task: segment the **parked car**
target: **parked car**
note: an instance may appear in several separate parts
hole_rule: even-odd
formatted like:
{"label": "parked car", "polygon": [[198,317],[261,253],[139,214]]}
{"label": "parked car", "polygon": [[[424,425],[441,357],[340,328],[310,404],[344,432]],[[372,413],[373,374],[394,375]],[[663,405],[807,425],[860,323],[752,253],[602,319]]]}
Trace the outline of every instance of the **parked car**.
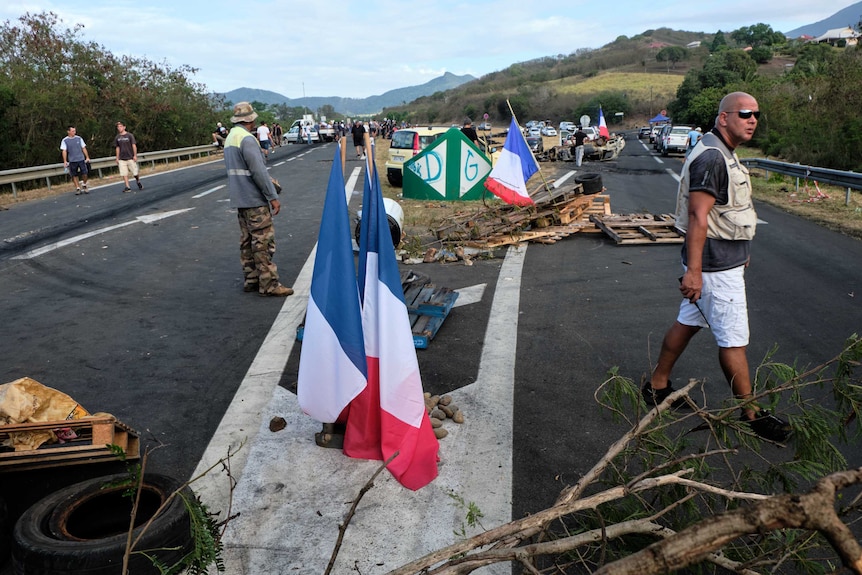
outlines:
{"label": "parked car", "polygon": [[655,141],[664,124],[654,125],[651,128],[649,139],[650,143],[655,144]]}
{"label": "parked car", "polygon": [[403,163],[408,159],[418,154],[428,146],[452,128],[444,127],[425,127],[423,128],[409,128],[396,130],[392,135],[389,151],[389,157],[385,165],[387,173],[387,179],[392,186],[401,187],[403,182]]}
{"label": "parked car", "polygon": [[637,135],[638,139],[649,139],[651,133],[651,129],[650,126],[644,126],[639,129],[639,130]]}
{"label": "parked car", "polygon": [[560,132],[565,131],[572,133],[576,130],[577,125],[573,122],[567,121],[562,121],[559,125]]}
{"label": "parked car", "polygon": [[599,135],[599,132],[597,128],[592,126],[584,127],[580,129],[588,135],[586,141],[590,141],[598,139]]}
{"label": "parked car", "polygon": [[487,122],[483,122],[478,125],[477,129],[481,131],[491,131],[492,128],[491,123]]}
{"label": "parked car", "polygon": [[659,153],[663,153],[664,145],[666,137],[672,128],[672,124],[666,124],[662,125],[655,137],[654,145],[654,149]]}
{"label": "parked car", "polygon": [[[300,126],[295,125],[282,135],[282,144],[289,144],[306,143],[306,139],[300,138]],[[319,134],[316,127],[312,127],[311,138],[313,143],[319,142]]]}
{"label": "parked car", "polygon": [[689,134],[694,128],[690,126],[678,126],[672,127],[665,137],[665,140],[661,152],[664,157],[671,153],[685,153],[688,146]]}
{"label": "parked car", "polygon": [[533,153],[539,153],[543,152],[543,141],[541,137],[531,136],[526,138],[527,143]]}
{"label": "parked car", "polygon": [[541,128],[540,133],[544,136],[557,136],[557,132],[555,128],[552,126],[548,126],[546,125],[545,127]]}
{"label": "parked car", "polygon": [[542,136],[541,129],[541,128],[536,125],[532,126],[527,128],[527,136],[538,137]]}

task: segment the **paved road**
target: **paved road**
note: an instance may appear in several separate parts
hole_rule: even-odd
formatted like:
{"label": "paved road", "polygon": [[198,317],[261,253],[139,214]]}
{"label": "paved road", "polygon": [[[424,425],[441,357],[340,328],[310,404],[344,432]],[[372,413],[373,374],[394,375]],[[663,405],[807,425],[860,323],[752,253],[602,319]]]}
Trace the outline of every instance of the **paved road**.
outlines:
{"label": "paved road", "polygon": [[[235,501],[242,514],[227,538],[233,572],[259,573],[263,564],[278,571],[323,572],[342,513],[377,464],[344,459],[339,453],[314,447],[310,436],[318,426],[297,412],[294,393],[299,349],[290,330],[301,317],[333,145],[281,148],[270,161],[271,171],[286,187],[287,208],[275,219],[279,246],[276,260],[285,282],[300,289],[285,301],[244,294],[236,253],[237,225],[227,204],[221,163],[144,177],[145,191],[123,195],[116,186],[15,207],[0,214],[0,382],[27,375],[69,393],[92,411],[108,411],[145,433],[149,444],[168,444],[153,453],[149,468],[184,478],[224,453],[227,443],[249,437],[233,471],[240,479]],[[453,495],[479,504],[485,527],[544,507],[591,466],[621,430],[594,406],[593,393],[612,366],[637,381],[648,371],[678,304],[679,246],[617,246],[602,236],[581,234],[554,245],[532,245],[471,266],[437,263],[420,268],[438,284],[482,294],[478,301],[455,309],[428,350],[418,351],[425,389],[434,393],[452,392],[469,420],[441,442],[441,478],[413,495],[383,475],[354,522],[340,557],[346,570],[357,560],[362,573],[381,573],[452,538],[465,518]],[[761,205],[761,224],[748,274],[754,363],[776,345],[778,361],[816,363],[834,355],[849,334],[860,331],[861,243]],[[585,170],[600,170],[615,212],[673,212],[679,159],[657,157],[633,139],[615,162],[585,165]],[[715,399],[727,393],[709,334],[701,334],[679,364],[676,378],[703,377]],[[273,414],[288,418],[288,429],[273,435],[266,427]],[[217,500],[220,486],[207,483],[200,489]],[[361,179],[349,207],[355,211],[361,192]],[[55,477],[31,480],[37,486],[60,481]]]}

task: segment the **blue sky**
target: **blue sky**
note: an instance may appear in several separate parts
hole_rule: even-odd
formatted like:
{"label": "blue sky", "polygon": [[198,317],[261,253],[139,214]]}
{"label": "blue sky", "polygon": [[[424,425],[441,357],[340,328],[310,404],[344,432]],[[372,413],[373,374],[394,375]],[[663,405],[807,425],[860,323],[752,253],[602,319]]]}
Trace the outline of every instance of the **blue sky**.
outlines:
{"label": "blue sky", "polygon": [[580,48],[598,48],[621,35],[631,36],[658,27],[704,32],[727,31],[762,22],[782,32],[825,19],[855,0],[721,0],[664,0],[656,3],[643,0],[563,0],[559,2],[519,0],[429,0],[415,3],[408,0],[247,0],[243,2],[216,0],[92,0],[73,2],[53,0],[21,0],[0,5],[0,20],[15,21],[26,12],[54,11],[68,28],[83,23],[83,39],[100,44],[116,55],[127,54],[174,66],[187,65],[198,69],[193,79],[220,93],[244,86],[271,90],[292,98],[307,96],[337,96],[362,98],[403,87],[422,84],[446,72],[478,76],[506,68],[511,64],[544,56],[572,53]]}

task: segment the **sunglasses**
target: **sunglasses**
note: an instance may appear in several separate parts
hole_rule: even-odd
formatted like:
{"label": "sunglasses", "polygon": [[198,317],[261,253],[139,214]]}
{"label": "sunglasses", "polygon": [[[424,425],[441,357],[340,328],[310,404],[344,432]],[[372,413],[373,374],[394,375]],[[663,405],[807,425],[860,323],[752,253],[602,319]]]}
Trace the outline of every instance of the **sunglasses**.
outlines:
{"label": "sunglasses", "polygon": [[738,114],[739,118],[744,119],[749,119],[753,116],[755,119],[759,119],[761,113],[760,111],[744,110],[739,110],[735,112],[726,112],[729,114],[735,113]]}

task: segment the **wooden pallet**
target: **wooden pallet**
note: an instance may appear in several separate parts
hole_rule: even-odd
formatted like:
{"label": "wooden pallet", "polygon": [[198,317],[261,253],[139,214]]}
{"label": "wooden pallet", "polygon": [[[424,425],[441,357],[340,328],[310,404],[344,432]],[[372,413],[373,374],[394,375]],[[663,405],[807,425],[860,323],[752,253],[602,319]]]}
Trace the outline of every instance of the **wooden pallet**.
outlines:
{"label": "wooden pallet", "polygon": [[59,429],[71,429],[78,435],[77,439],[62,443],[45,444],[35,450],[0,452],[0,470],[25,470],[64,466],[115,459],[117,456],[106,446],[115,445],[121,447],[127,460],[140,458],[140,442],[138,433],[112,416],[90,416],[77,419],[6,425],[0,426],[0,440],[8,439],[10,433],[21,432],[48,431]]}
{"label": "wooden pallet", "polygon": [[418,349],[426,349],[436,335],[455,303],[459,294],[451,289],[443,287],[436,287],[432,283],[409,290],[405,294],[414,342],[414,347]]}
{"label": "wooden pallet", "polygon": [[[401,283],[412,331],[414,347],[418,349],[426,349],[435,336],[454,305],[459,294],[453,290],[443,287],[437,287],[432,284],[429,277],[411,270],[406,270],[401,273]],[[304,322],[297,329],[296,341],[302,341],[304,334]]]}
{"label": "wooden pallet", "polygon": [[662,244],[680,244],[684,242],[684,236],[675,227],[675,220],[670,214],[654,215],[649,214],[605,215],[590,215],[590,220],[600,229],[609,236],[619,245]]}

